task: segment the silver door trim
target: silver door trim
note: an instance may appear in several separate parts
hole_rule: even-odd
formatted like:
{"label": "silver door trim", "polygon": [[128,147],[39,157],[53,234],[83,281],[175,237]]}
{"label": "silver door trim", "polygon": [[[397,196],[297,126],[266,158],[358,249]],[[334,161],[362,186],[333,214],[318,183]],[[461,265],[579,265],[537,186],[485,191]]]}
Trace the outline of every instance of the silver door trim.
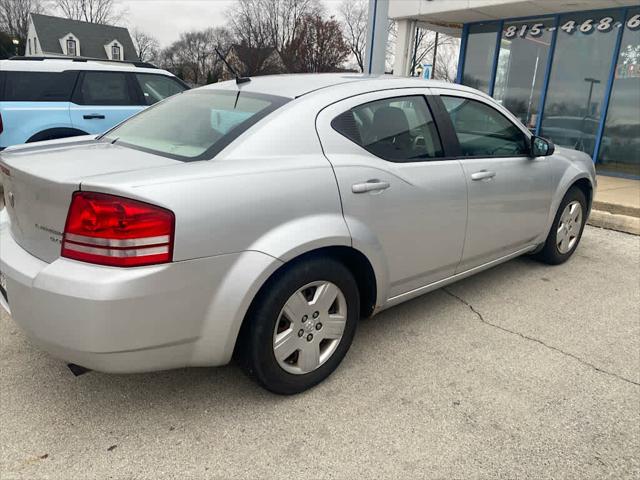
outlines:
{"label": "silver door trim", "polygon": [[380,310],[385,309],[444,286],[465,278],[522,255],[535,249],[537,245],[533,244],[509,254],[481,265],[475,267],[446,278],[398,295],[389,298],[385,304]]}

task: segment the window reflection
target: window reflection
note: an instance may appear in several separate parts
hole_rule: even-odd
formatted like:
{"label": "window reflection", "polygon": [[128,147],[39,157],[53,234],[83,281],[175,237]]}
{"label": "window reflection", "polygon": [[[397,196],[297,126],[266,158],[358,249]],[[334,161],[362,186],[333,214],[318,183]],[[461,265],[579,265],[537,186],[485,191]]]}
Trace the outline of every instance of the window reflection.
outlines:
{"label": "window reflection", "polygon": [[[628,21],[624,32],[619,56],[617,60],[614,82],[598,159],[602,164],[601,168],[605,170],[613,170],[640,175],[640,29],[631,29],[634,25],[633,21]],[[640,14],[640,8],[629,10],[626,18],[631,19]]]}
{"label": "window reflection", "polygon": [[552,18],[505,23],[502,33],[501,44],[494,91],[494,98],[507,108],[529,128],[535,129],[538,117],[538,109],[545,73],[554,22]]}
{"label": "window reflection", "polygon": [[476,24],[469,27],[469,33],[467,41],[462,83],[482,91],[488,94],[496,46],[498,23],[487,23],[485,24]]}
{"label": "window reflection", "polygon": [[562,15],[560,19],[558,34],[541,129],[541,135],[552,139],[556,144],[573,148],[592,154],[595,146],[596,136],[608,77],[618,30],[621,26],[620,10],[605,10],[592,13]]}

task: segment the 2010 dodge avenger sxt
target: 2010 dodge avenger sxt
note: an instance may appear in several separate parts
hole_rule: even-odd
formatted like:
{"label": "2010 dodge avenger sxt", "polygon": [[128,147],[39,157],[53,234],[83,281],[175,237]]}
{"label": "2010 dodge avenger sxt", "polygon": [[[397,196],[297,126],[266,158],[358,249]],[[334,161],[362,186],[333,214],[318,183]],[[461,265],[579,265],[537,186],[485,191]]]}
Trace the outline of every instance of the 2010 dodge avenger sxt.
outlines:
{"label": "2010 dodge avenger sxt", "polygon": [[534,136],[509,112],[489,97],[464,86],[402,78],[334,75],[263,76],[244,83],[227,82],[182,93],[153,107],[99,137],[80,137],[9,148],[2,153],[1,166],[7,209],[3,212],[0,235],[1,302],[32,340],[57,357],[84,367],[109,372],[135,372],[189,366],[213,366],[228,363],[234,353],[250,374],[269,390],[285,394],[303,391],[326,378],[347,354],[359,319],[525,253],[553,265],[568,260],[578,245],[593,197],[596,177],[591,159],[581,152],[555,147],[550,141]]}

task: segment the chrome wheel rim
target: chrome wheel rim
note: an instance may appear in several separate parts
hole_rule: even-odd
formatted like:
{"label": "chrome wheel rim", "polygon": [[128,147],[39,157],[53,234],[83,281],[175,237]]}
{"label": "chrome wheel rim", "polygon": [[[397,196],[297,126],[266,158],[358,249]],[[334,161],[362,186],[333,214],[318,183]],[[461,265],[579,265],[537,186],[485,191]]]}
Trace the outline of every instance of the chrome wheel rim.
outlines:
{"label": "chrome wheel rim", "polygon": [[295,292],[286,302],[277,319],[273,335],[273,352],[280,367],[291,374],[304,374],[314,371],[327,361],[335,352],[342,338],[347,320],[347,305],[345,296],[335,284],[327,281],[318,281],[307,284]]}
{"label": "chrome wheel rim", "polygon": [[571,201],[565,208],[560,218],[557,230],[556,239],[556,243],[559,253],[564,254],[568,253],[575,245],[577,243],[582,224],[582,209],[581,204],[577,201]]}

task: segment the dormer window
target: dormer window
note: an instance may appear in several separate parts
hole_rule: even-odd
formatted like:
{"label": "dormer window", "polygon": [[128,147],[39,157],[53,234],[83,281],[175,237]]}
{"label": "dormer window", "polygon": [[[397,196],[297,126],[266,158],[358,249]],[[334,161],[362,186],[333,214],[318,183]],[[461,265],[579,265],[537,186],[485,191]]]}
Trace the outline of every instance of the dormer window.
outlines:
{"label": "dormer window", "polygon": [[76,56],[77,54],[77,48],[76,41],[74,38],[70,37],[66,40],[67,54],[69,56]]}
{"label": "dormer window", "polygon": [[122,61],[124,58],[124,50],[122,44],[117,40],[115,39],[110,42],[104,45],[105,53],[106,53],[106,57],[110,60]]}

